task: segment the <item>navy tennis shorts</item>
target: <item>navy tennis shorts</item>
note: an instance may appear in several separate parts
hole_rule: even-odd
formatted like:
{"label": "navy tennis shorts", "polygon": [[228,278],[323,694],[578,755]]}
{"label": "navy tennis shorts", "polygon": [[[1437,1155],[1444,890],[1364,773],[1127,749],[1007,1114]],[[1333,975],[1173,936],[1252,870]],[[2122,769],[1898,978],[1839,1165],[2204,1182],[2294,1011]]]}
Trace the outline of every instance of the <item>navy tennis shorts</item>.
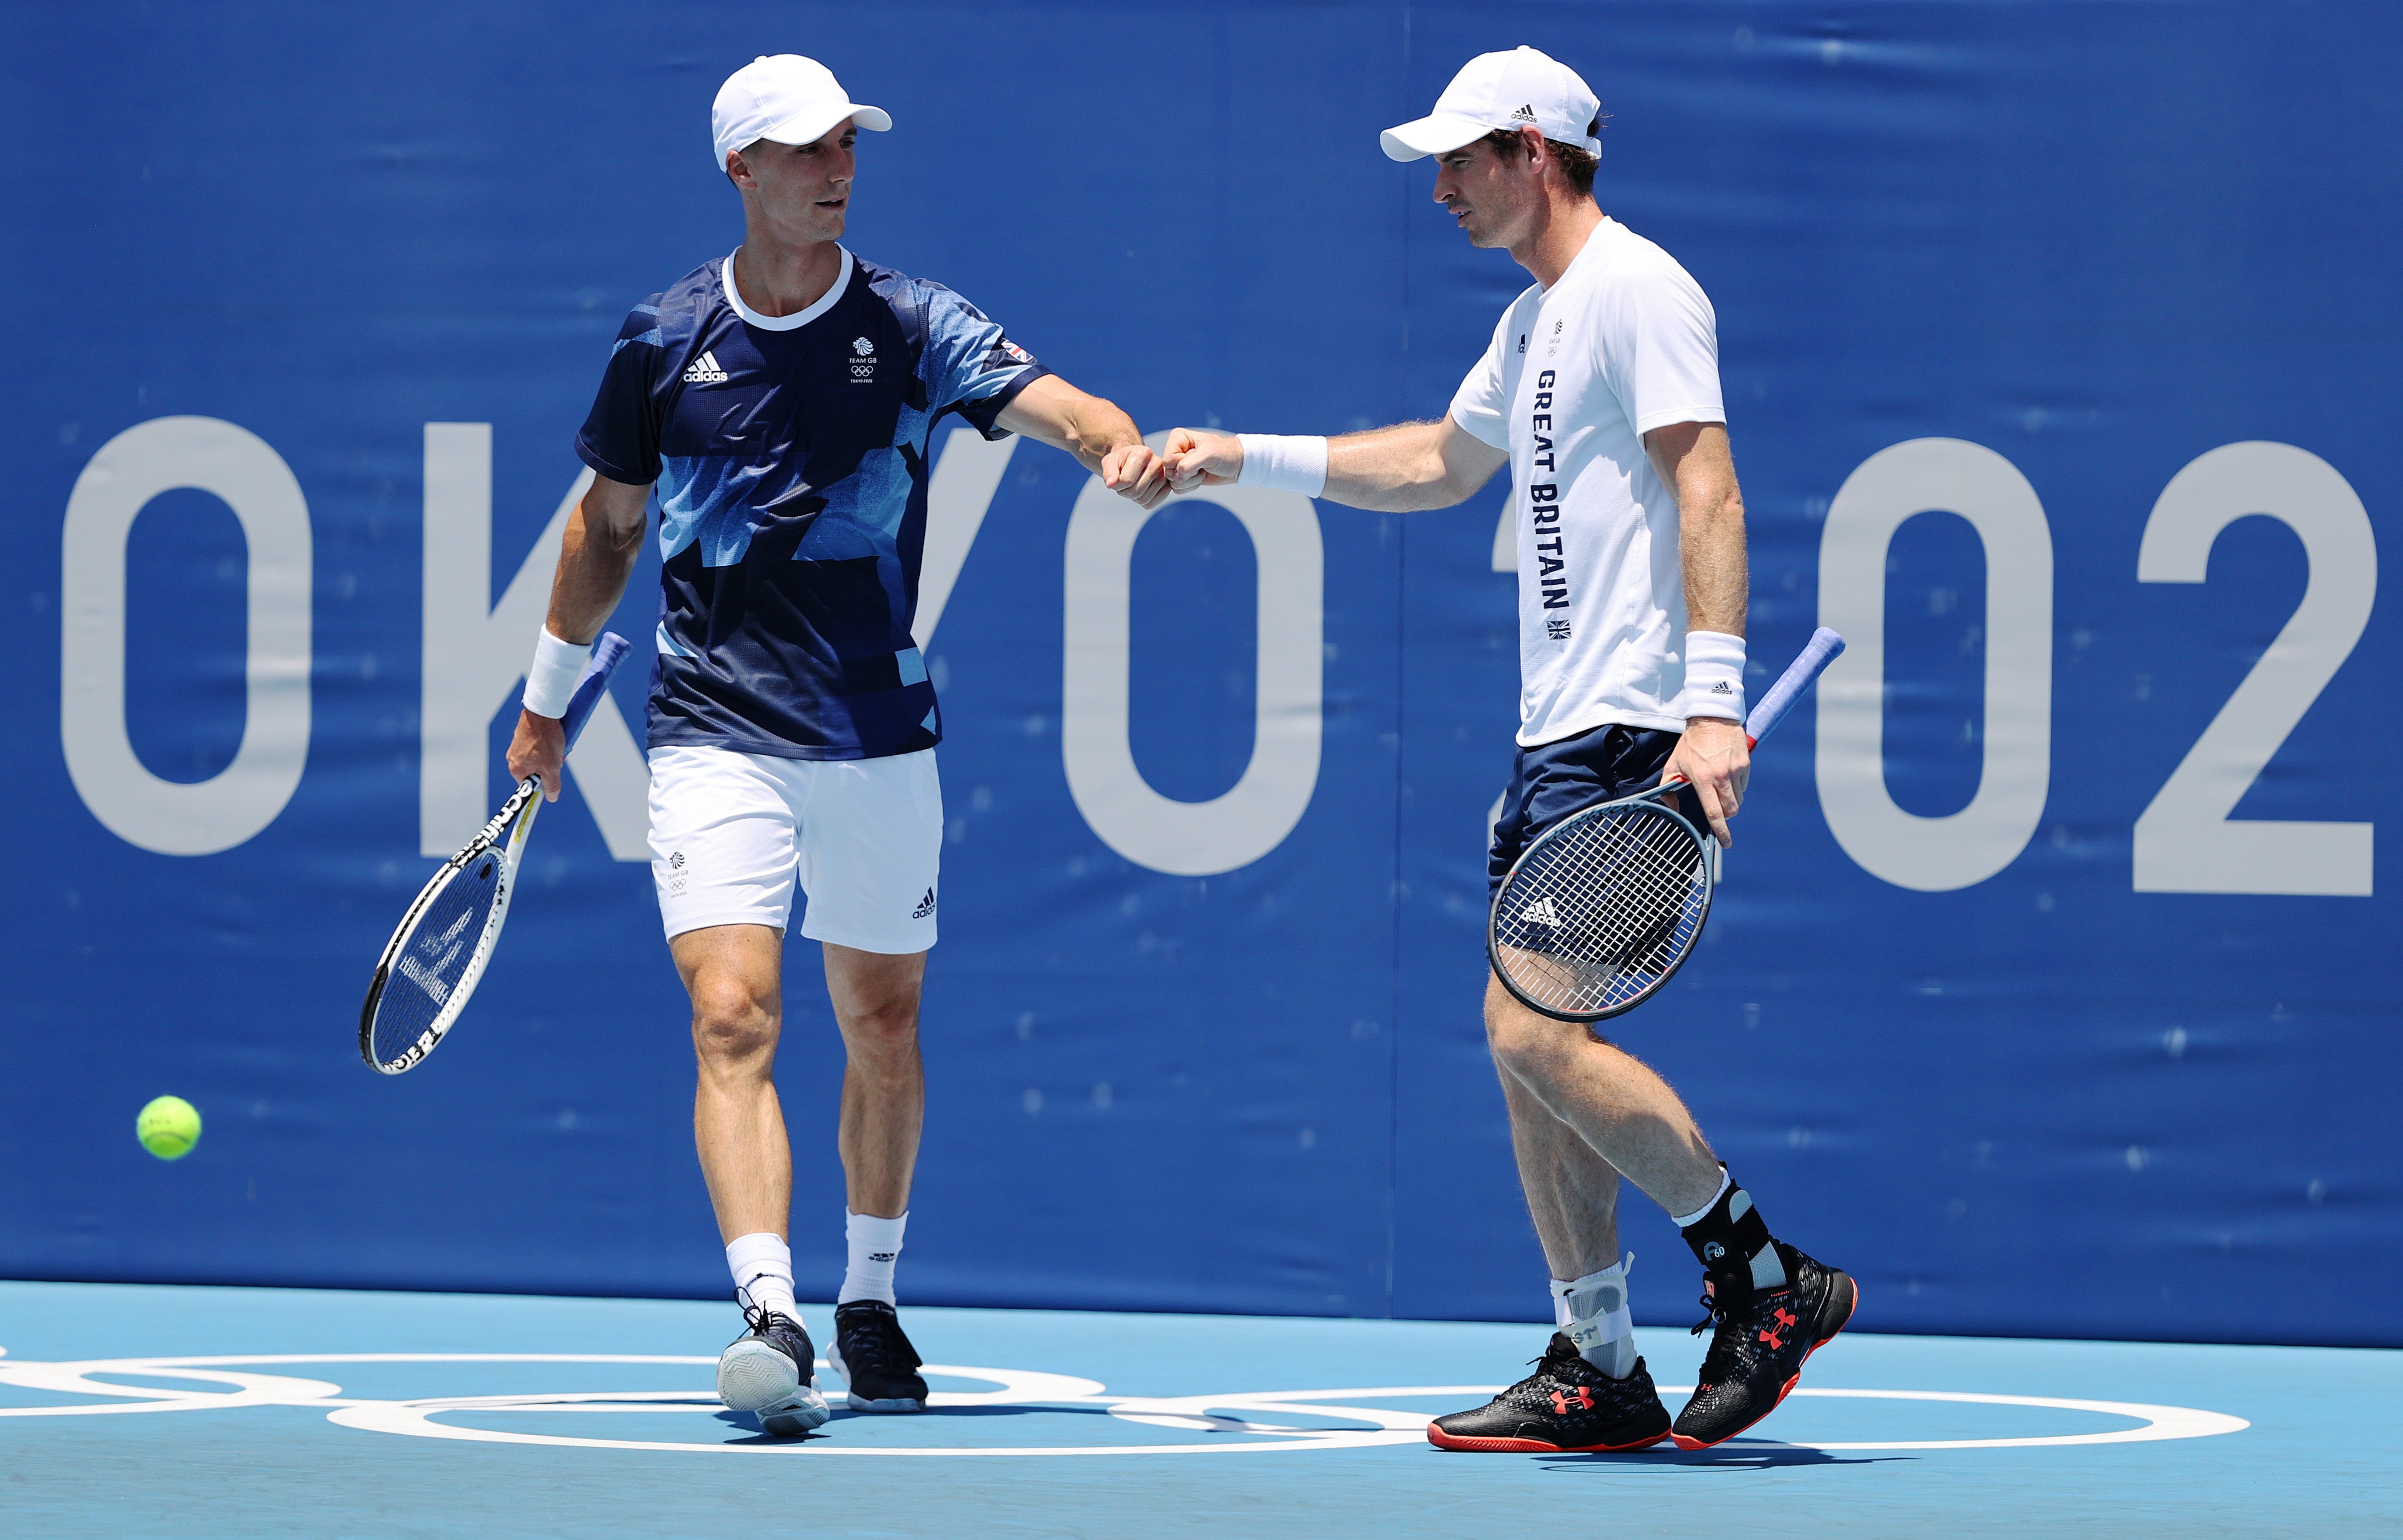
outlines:
{"label": "navy tennis shorts", "polygon": [[[1550,827],[1587,807],[1628,797],[1656,785],[1681,735],[1675,732],[1611,725],[1563,740],[1517,751],[1511,777],[1489,851],[1489,896],[1498,891],[1513,865],[1535,839]],[[1678,793],[1673,804],[1700,829],[1707,828],[1698,797],[1688,788]]]}

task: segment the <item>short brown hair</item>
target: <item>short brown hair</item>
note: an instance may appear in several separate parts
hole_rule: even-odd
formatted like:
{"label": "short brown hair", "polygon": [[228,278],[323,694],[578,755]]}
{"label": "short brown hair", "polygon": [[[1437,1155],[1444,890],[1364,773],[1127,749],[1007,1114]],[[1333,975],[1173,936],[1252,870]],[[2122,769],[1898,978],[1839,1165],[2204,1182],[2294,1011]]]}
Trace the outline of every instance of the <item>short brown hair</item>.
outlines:
{"label": "short brown hair", "polygon": [[[1582,148],[1547,138],[1543,143],[1574,189],[1580,195],[1590,197],[1598,164],[1598,156]],[[1507,158],[1523,152],[1523,137],[1518,131],[1496,129],[1489,132],[1482,140],[1499,157]]]}

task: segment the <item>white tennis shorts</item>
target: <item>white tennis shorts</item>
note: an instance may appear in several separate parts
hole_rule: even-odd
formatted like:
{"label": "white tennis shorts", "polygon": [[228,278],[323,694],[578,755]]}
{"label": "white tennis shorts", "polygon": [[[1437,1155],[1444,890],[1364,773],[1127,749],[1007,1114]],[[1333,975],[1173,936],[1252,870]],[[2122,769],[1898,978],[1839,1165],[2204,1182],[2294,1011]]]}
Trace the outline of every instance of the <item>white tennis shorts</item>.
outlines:
{"label": "white tennis shorts", "polygon": [[922,952],[937,941],[936,903],[943,819],[935,750],[868,759],[813,761],[753,755],[715,747],[665,747],[649,750],[649,836],[654,874],[666,936],[730,923],[786,927],[797,880],[806,897],[803,936],[886,955]]}

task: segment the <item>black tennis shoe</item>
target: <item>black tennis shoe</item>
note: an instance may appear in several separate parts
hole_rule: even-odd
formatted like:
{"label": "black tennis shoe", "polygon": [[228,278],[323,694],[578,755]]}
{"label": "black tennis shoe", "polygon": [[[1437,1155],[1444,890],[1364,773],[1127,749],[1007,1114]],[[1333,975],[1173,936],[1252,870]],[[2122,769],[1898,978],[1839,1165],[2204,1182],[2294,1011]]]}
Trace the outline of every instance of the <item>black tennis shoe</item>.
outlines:
{"label": "black tennis shoe", "polygon": [[1695,1335],[1713,1331],[1694,1394],[1676,1420],[1673,1437],[1681,1450],[1707,1449],[1746,1430],[1772,1411],[1794,1388],[1804,1361],[1842,1329],[1857,1306],[1857,1286],[1847,1274],[1821,1264],[1790,1245],[1772,1241],[1788,1283],[1774,1290],[1753,1289],[1749,1274],[1740,1269],[1709,1272],[1702,1302],[1708,1314],[1692,1328]]}
{"label": "black tennis shoe", "polygon": [[836,1340],[828,1357],[829,1366],[846,1378],[850,1408],[862,1412],[908,1413],[924,1411],[928,1392],[924,1380],[916,1372],[922,1362],[899,1325],[895,1306],[864,1298],[836,1307]]}
{"label": "black tennis shoe", "polygon": [[745,1305],[743,1312],[748,1331],[726,1348],[718,1363],[716,1383],[721,1401],[731,1410],[756,1414],[764,1432],[776,1436],[798,1437],[826,1423],[830,1411],[822,1394],[813,1388],[815,1351],[803,1325],[780,1312]]}
{"label": "black tennis shoe", "polygon": [[1446,1415],[1429,1423],[1428,1438],[1437,1448],[1450,1450],[1548,1453],[1633,1450],[1655,1445],[1671,1435],[1671,1420],[1640,1357],[1625,1380],[1613,1380],[1585,1361],[1567,1336],[1555,1332],[1534,1374],[1507,1389],[1485,1407]]}

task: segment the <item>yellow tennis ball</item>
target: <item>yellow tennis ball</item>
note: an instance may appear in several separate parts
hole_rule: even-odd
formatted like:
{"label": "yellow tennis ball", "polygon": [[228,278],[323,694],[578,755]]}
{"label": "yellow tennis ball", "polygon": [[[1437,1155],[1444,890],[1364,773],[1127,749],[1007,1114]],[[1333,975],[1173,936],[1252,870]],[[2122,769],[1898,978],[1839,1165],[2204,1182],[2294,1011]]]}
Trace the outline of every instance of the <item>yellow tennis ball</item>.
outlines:
{"label": "yellow tennis ball", "polygon": [[156,1098],[143,1107],[136,1120],[136,1136],[145,1148],[154,1156],[166,1161],[180,1158],[195,1146],[201,1133],[201,1119],[196,1108],[181,1098],[170,1095]]}

